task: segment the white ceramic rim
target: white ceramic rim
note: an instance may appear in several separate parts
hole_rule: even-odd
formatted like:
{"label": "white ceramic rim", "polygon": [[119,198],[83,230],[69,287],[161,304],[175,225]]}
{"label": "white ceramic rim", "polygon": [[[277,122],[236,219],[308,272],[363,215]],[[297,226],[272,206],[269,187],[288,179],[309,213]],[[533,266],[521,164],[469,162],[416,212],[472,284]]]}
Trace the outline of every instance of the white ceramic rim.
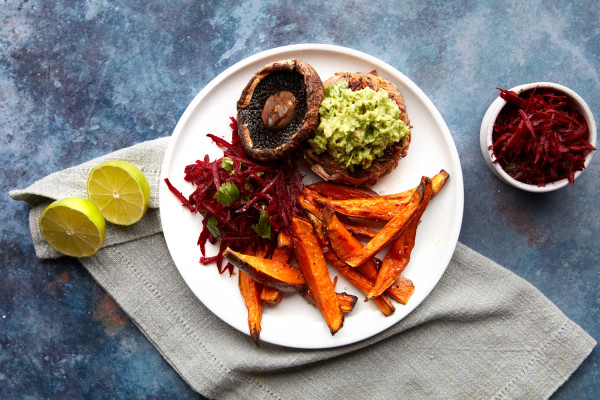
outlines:
{"label": "white ceramic rim", "polygon": [[[515,187],[528,192],[541,193],[553,191],[561,188],[569,184],[568,178],[548,183],[542,187],[517,181],[506,172],[498,163],[494,162],[495,158],[491,149],[492,142],[493,126],[498,115],[503,108],[508,103],[499,96],[489,107],[482,121],[480,133],[480,145],[483,156],[487,164],[495,175],[505,182]],[[591,110],[585,101],[574,91],[560,84],[549,82],[535,82],[517,86],[508,90],[518,93],[531,90],[537,87],[544,88],[550,88],[562,92],[571,98],[578,109],[584,117],[588,126],[589,134],[589,141],[592,146],[596,147],[597,135],[596,124]],[[588,154],[584,163],[585,169],[574,174],[576,180],[585,170],[591,161],[594,151]]]}

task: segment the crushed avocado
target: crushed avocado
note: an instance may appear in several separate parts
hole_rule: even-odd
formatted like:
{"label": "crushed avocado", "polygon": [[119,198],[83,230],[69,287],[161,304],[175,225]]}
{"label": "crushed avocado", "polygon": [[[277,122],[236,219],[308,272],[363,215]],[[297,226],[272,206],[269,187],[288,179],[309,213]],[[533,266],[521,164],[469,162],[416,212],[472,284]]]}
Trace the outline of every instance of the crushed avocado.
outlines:
{"label": "crushed avocado", "polygon": [[356,167],[367,168],[380,156],[389,145],[398,142],[410,134],[411,128],[406,126],[403,121],[398,119],[401,113],[396,103],[388,97],[387,92],[382,89],[375,91],[369,87],[356,91],[349,90],[347,82],[341,80],[325,89],[325,97],[320,107],[320,122],[313,135],[308,141],[314,152],[320,154],[327,152],[341,165],[348,169],[352,170]]}

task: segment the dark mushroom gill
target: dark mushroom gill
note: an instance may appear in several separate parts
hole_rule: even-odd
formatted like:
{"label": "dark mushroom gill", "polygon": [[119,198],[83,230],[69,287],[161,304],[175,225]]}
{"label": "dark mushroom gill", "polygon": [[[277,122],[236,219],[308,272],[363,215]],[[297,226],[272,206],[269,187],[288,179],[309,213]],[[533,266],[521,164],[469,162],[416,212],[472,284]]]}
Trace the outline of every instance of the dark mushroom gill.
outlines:
{"label": "dark mushroom gill", "polygon": [[[255,89],[250,102],[248,106],[239,110],[239,119],[248,125],[248,129],[255,149],[274,149],[287,143],[292,137],[301,128],[304,117],[307,111],[307,103],[306,88],[303,76],[296,71],[277,71],[269,74],[264,78],[260,82]],[[272,95],[282,90],[286,90],[292,92],[297,102],[295,113],[289,125],[283,129],[275,131],[269,130],[262,121],[261,115],[266,101]]]}

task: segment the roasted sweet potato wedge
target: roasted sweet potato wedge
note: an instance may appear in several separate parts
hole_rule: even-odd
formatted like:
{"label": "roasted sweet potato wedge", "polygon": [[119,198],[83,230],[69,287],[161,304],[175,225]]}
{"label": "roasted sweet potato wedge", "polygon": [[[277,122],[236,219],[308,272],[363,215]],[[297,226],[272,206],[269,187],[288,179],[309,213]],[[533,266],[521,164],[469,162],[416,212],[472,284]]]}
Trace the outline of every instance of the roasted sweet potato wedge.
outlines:
{"label": "roasted sweet potato wedge", "polygon": [[238,286],[248,312],[248,325],[250,334],[257,346],[259,345],[259,337],[261,330],[261,325],[263,309],[263,304],[260,298],[260,292],[262,288],[262,285],[254,280],[242,271],[239,271]]}
{"label": "roasted sweet potato wedge", "polygon": [[260,297],[263,302],[264,303],[270,306],[275,306],[280,303],[283,297],[283,293],[282,290],[269,286],[263,285]]}
{"label": "roasted sweet potato wedge", "polygon": [[[316,192],[309,189],[306,186],[298,199],[298,201],[302,208],[306,211],[317,217],[322,219],[322,206],[317,203],[318,196]],[[373,238],[377,232],[373,229],[363,224],[361,224],[348,218],[345,218],[340,220],[351,233],[364,238]],[[339,186],[339,185],[330,184],[330,185]],[[353,190],[357,188],[349,188]]]}
{"label": "roasted sweet potato wedge", "polygon": [[279,231],[277,239],[277,248],[282,249],[289,249],[291,255],[291,250],[293,250],[293,239],[287,229],[283,229]]}
{"label": "roasted sweet potato wedge", "polygon": [[[413,293],[415,288],[413,282],[409,279],[404,276],[400,275],[385,292],[386,294],[392,292],[395,294],[394,300],[395,300],[402,304],[406,304]],[[373,297],[372,300],[381,297]]]}
{"label": "roasted sweet potato wedge", "polygon": [[[336,257],[345,266],[344,269],[354,269],[340,260],[348,257],[353,253],[363,248],[363,246],[340,222],[337,215],[330,209],[323,210],[324,222],[324,230],[326,234],[329,245],[334,250]],[[357,268],[358,272],[369,280],[369,286],[371,288],[378,276],[378,269],[375,258],[371,258]],[[404,290],[400,290],[394,286],[389,288],[385,293],[389,297],[400,302],[404,297]],[[345,276],[350,273],[341,271],[341,266],[337,269]],[[397,286],[404,287],[403,282]],[[385,311],[380,307],[380,308],[385,315]],[[355,282],[355,286],[360,288]]]}
{"label": "roasted sweet potato wedge", "polygon": [[[272,260],[280,261],[288,264],[293,250],[293,239],[287,230],[281,230],[278,235],[277,242],[277,246],[274,250],[270,258]],[[282,290],[269,286],[264,285],[261,294],[261,300],[270,306],[276,305],[280,303],[283,295]]]}
{"label": "roasted sweet potato wedge", "polygon": [[388,221],[403,207],[404,207],[410,198],[410,196],[403,195],[396,198],[390,198],[382,196],[376,198],[341,200],[336,200],[318,197],[315,201],[323,207],[329,207],[342,214],[347,216],[382,221]]}
{"label": "roasted sweet potato wedge", "polygon": [[[337,198],[313,197],[311,201],[323,207],[328,206],[344,216],[364,218],[381,221],[388,221],[402,209],[408,202],[417,188],[413,188],[399,193],[381,196],[374,198],[353,198],[341,199]],[[449,175],[445,170],[442,170],[432,178],[432,197],[436,195],[443,187],[448,179]]]}
{"label": "roasted sweet potato wedge", "polygon": [[[356,296],[349,294],[345,292],[336,292],[337,299],[341,309],[343,313],[347,313],[352,312],[358,300]],[[314,304],[315,301],[310,290],[307,290],[306,295]]]}
{"label": "roasted sweet potato wedge", "polygon": [[335,213],[331,208],[327,207],[322,210],[322,213],[324,228],[330,244],[335,253],[343,260],[351,256],[355,252],[361,249],[363,246],[346,228],[341,222]]}
{"label": "roasted sweet potato wedge", "polygon": [[346,199],[377,197],[380,196],[374,191],[364,187],[353,187],[327,182],[318,182],[308,185],[308,188],[316,192],[320,197],[324,197],[332,199],[337,199],[341,200]]}
{"label": "roasted sweet potato wedge", "polygon": [[303,292],[306,288],[306,281],[301,271],[297,268],[291,266],[287,263],[281,261],[243,254],[227,248],[223,254],[229,261],[257,281],[265,285],[270,286],[285,291],[296,291]]}
{"label": "roasted sweet potato wedge", "polygon": [[449,177],[449,174],[443,169],[431,179],[432,181],[432,198],[439,193],[442,188],[443,188]]}
{"label": "roasted sweet potato wedge", "polygon": [[389,221],[388,221],[375,237],[370,240],[363,248],[352,254],[349,258],[343,259],[350,266],[356,267],[361,265],[374,256],[381,250],[388,245],[399,236],[402,230],[412,219],[419,205],[422,203],[425,189],[423,182],[430,181],[428,177],[423,177],[422,182],[415,191],[409,202]]}
{"label": "roasted sweet potato wedge", "polygon": [[260,299],[266,304],[270,306],[274,306],[280,303],[283,297],[283,292],[280,290],[269,286],[263,285],[260,295]]}
{"label": "roasted sweet potato wedge", "polygon": [[351,220],[346,218],[342,215],[340,215],[340,220],[349,232],[353,235],[362,238],[367,239],[371,239],[376,236],[377,232],[376,230],[370,227],[360,223]]}
{"label": "roasted sweet potato wedge", "polygon": [[[341,275],[345,277],[349,282],[366,295],[370,290],[373,285],[373,281],[364,276],[361,272],[348,266],[337,256],[331,247],[327,237],[325,233],[322,221],[310,213],[309,218],[315,229],[316,235],[325,257],[338,271]],[[378,296],[371,299],[385,316],[391,315],[395,310],[393,304],[384,296]]]}
{"label": "roasted sweet potato wedge", "polygon": [[298,201],[301,207],[306,211],[311,213],[321,219],[321,206],[315,202],[319,196],[315,192],[311,190],[307,187],[306,186],[298,197]]}
{"label": "roasted sweet potato wedge", "polygon": [[289,263],[290,258],[293,251],[293,247],[276,247],[273,251],[273,252],[270,258],[272,260],[279,261],[285,263]]}
{"label": "roasted sweet potato wedge", "polygon": [[294,242],[294,251],[296,259],[317,306],[329,328],[332,335],[336,333],[343,325],[344,319],[332,281],[329,274],[324,256],[315,234],[314,228],[310,222],[304,218],[295,216],[292,220],[291,227],[291,232]]}
{"label": "roasted sweet potato wedge", "polygon": [[339,304],[341,309],[343,313],[347,313],[352,312],[358,300],[356,296],[349,294],[345,292],[336,292]]}
{"label": "roasted sweet potato wedge", "polygon": [[[414,290],[414,284],[408,279],[402,276],[383,293],[388,297],[402,304],[406,304],[406,295],[407,291]],[[377,262],[366,262],[357,268],[347,267],[353,270],[357,270],[374,284],[377,278],[379,269],[376,267]],[[374,297],[371,299],[376,299],[379,297]]]}
{"label": "roasted sweet potato wedge", "polygon": [[[328,238],[330,246],[341,260],[344,260],[364,247],[350,232],[342,223],[332,209],[327,207],[322,212],[324,224],[324,228]],[[374,281],[377,273],[377,267],[375,263],[375,259],[371,258],[359,266],[359,271]]]}
{"label": "roasted sweet potato wedge", "polygon": [[417,209],[414,216],[398,237],[392,243],[391,247],[386,254],[379,270],[375,284],[367,296],[369,298],[382,294],[400,275],[410,260],[410,256],[415,244],[415,240],[417,229],[420,219],[427,207],[432,196],[432,181],[428,179],[423,181],[424,187],[424,193],[423,200]]}

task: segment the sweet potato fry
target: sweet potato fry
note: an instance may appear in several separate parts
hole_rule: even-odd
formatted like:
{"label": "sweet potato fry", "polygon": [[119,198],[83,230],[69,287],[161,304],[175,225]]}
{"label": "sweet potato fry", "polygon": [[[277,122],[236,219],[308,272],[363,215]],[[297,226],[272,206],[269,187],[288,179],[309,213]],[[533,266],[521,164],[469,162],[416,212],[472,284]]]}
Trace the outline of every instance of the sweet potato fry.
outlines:
{"label": "sweet potato fry", "polygon": [[[412,293],[414,286],[410,279],[401,276],[385,291],[385,295],[394,300],[402,304],[406,304],[406,293],[408,292]],[[376,267],[376,262],[366,262],[356,269],[363,275],[373,283],[376,281],[379,269]],[[353,270],[355,268],[347,267]],[[374,297],[371,299],[375,299],[378,297]]]}
{"label": "sweet potato fry", "polygon": [[331,208],[327,207],[322,210],[322,214],[325,232],[326,233],[333,251],[343,260],[351,256],[355,252],[361,249],[363,246],[343,225],[335,213]]}
{"label": "sweet potato fry", "polygon": [[337,200],[318,197],[314,200],[323,207],[329,207],[342,214],[347,216],[354,217],[363,218],[381,221],[389,221],[402,208],[406,205],[411,196],[403,195],[396,197],[382,197],[363,199]]}
{"label": "sweet potato fry", "polygon": [[338,292],[336,293],[340,307],[343,313],[347,313],[352,311],[357,303],[358,299],[356,296],[349,294],[345,292]]}
{"label": "sweet potato fry", "polygon": [[363,224],[350,220],[346,218],[342,215],[340,215],[340,220],[346,228],[352,235],[366,239],[371,239],[376,236],[377,232],[376,230],[369,227]]}
{"label": "sweet potato fry", "polygon": [[449,174],[443,169],[431,179],[432,181],[432,191],[431,198],[435,197],[440,191],[444,186],[449,177]]}
{"label": "sweet potato fry", "polygon": [[255,281],[251,277],[240,270],[239,273],[238,285],[239,289],[248,311],[248,323],[250,334],[257,346],[259,346],[259,337],[261,330],[261,325],[263,308],[263,304],[260,298],[260,291],[262,285]]}
{"label": "sweet potato fry", "polygon": [[421,183],[415,191],[407,205],[403,208],[389,221],[385,225],[374,238],[373,238],[361,249],[352,254],[349,258],[343,260],[349,265],[353,267],[359,266],[366,262],[400,235],[401,231],[414,216],[415,212],[420,204],[422,203],[425,189],[423,182],[431,180],[424,176]]}
{"label": "sweet potato fry", "polygon": [[[293,249],[293,240],[290,234],[285,230],[281,230],[278,235],[277,242],[277,246],[274,250],[270,258],[273,260],[289,263]],[[271,306],[274,306],[280,303],[283,295],[281,290],[270,286],[265,285],[262,289],[261,296],[261,300],[265,303]]]}
{"label": "sweet potato fry", "polygon": [[[330,207],[340,214],[351,217],[357,217],[382,221],[388,221],[395,215],[406,205],[414,193],[416,187],[403,192],[371,198],[361,198],[335,199],[320,197],[313,197],[311,201],[321,206],[326,206]],[[432,178],[432,182],[433,188],[431,196],[434,197],[443,187],[449,176],[445,170],[442,170]]]}
{"label": "sweet potato fry", "polygon": [[410,256],[415,244],[416,231],[421,217],[427,207],[432,195],[432,181],[428,179],[424,181],[424,193],[423,200],[417,209],[414,216],[398,237],[392,243],[391,247],[386,254],[381,265],[375,284],[367,296],[369,298],[382,294],[400,275],[410,260]]}
{"label": "sweet potato fry", "polygon": [[253,256],[239,253],[228,248],[222,253],[229,261],[257,281],[263,284],[285,291],[298,291],[303,292],[306,288],[306,281],[299,269],[291,266],[287,263],[276,260],[272,260],[261,257]]}
{"label": "sweet potato fry", "polygon": [[316,304],[329,328],[332,335],[336,333],[342,326],[344,321],[344,316],[342,312],[329,274],[324,256],[315,234],[314,228],[310,222],[303,218],[295,216],[292,220],[291,227],[291,231],[294,243],[294,250],[296,259],[311,292]]}
{"label": "sweet potato fry", "polygon": [[321,213],[321,206],[316,203],[316,198],[320,197],[314,192],[307,187],[305,187],[301,193],[298,197],[298,201],[301,207],[306,211],[311,213],[319,218],[322,218]]}
{"label": "sweet potato fry", "polygon": [[[328,242],[332,249],[335,248],[336,258],[346,267],[343,269],[354,269],[340,260],[348,257],[353,253],[363,248],[363,246],[340,222],[337,215],[330,209],[326,208],[323,212],[324,220],[324,230],[327,235]],[[379,269],[376,264],[375,258],[370,258],[356,269],[370,281],[369,288],[376,281]],[[401,303],[405,296],[405,282],[399,282],[397,286],[390,287],[385,293],[389,297]]]}
{"label": "sweet potato fry", "polygon": [[291,250],[293,250],[293,239],[289,232],[288,233],[287,229],[283,229],[279,231],[277,239],[277,248],[285,249],[289,249],[291,255]]}
{"label": "sweet potato fry", "polygon": [[[402,304],[407,304],[410,297],[414,291],[414,285],[412,281],[404,276],[400,275],[385,292],[386,294],[392,291],[395,295],[394,300],[395,300]],[[380,297],[373,297],[371,300],[379,298]]]}
{"label": "sweet potato fry", "polygon": [[[330,246],[341,260],[344,260],[364,247],[343,225],[332,209],[327,207],[322,212],[324,223],[324,228],[328,238]],[[375,280],[377,275],[377,267],[374,258],[370,258],[358,267],[359,271],[370,279]]]}
{"label": "sweet potato fry", "polygon": [[[298,199],[299,203],[304,210],[321,219],[322,219],[322,214],[321,212],[322,206],[316,202],[319,197],[315,191],[311,190],[306,186]],[[341,219],[348,230],[354,234],[366,238],[373,238],[377,232],[373,229],[369,227],[351,220],[352,219],[346,218],[345,219]],[[335,184],[327,184],[331,186]],[[349,188],[353,190],[357,188]]]}
{"label": "sweet potato fry", "polygon": [[277,245],[273,251],[270,259],[283,262],[285,263],[289,263],[293,250],[293,240],[290,234],[285,230],[281,230],[278,235],[277,240]]}
{"label": "sweet potato fry", "polygon": [[270,286],[263,285],[260,295],[260,299],[266,304],[270,306],[274,306],[280,303],[284,294],[281,290],[274,288]]}
{"label": "sweet potato fry", "polygon": [[[358,300],[356,296],[349,294],[345,292],[336,292],[337,299],[341,309],[343,313],[347,313],[353,311],[354,308]],[[306,295],[314,304],[315,301],[310,290],[306,290]]]}
{"label": "sweet potato fry", "polygon": [[[329,241],[324,231],[323,222],[314,215],[309,214],[309,218],[315,229],[316,235],[325,257],[338,271],[343,276],[358,289],[366,295],[370,290],[373,285],[373,280],[370,280],[358,271],[350,267],[342,261],[340,259],[331,248]],[[371,299],[385,316],[391,315],[395,310],[393,304],[384,296],[378,296]],[[376,269],[375,274],[376,277]]]}
{"label": "sweet potato fry", "polygon": [[321,197],[340,200],[345,199],[366,198],[379,196],[376,192],[370,189],[362,187],[353,187],[327,182],[318,182],[308,185],[309,189],[314,191]]}

